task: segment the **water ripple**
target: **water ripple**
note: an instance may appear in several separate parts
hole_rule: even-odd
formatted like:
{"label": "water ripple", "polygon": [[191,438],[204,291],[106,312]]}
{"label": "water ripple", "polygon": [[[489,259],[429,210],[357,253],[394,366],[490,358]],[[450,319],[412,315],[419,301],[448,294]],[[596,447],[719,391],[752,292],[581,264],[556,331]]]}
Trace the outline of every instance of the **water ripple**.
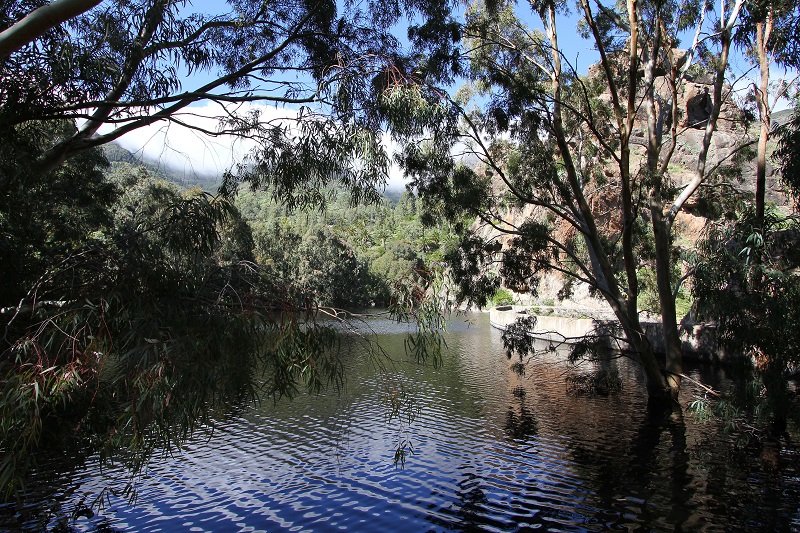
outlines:
{"label": "water ripple", "polygon": [[[713,424],[700,424],[690,419],[654,419],[648,416],[635,377],[618,398],[571,398],[565,394],[563,357],[556,353],[540,357],[523,378],[511,373],[497,333],[489,329],[484,316],[472,316],[472,326],[462,321],[448,340],[450,349],[441,369],[404,363],[402,329],[391,321],[378,321],[383,346],[397,362],[382,374],[364,357],[349,360],[347,389],[341,394],[304,395],[291,402],[265,402],[219,418],[211,435],[199,435],[173,457],[158,457],[139,481],[136,503],[131,506],[124,497],[111,495],[102,514],[73,523],[77,531],[111,527],[123,531],[526,531],[541,529],[557,531],[798,530],[800,521],[800,453],[792,448],[777,451],[773,462],[734,459],[732,441]],[[31,499],[20,507],[0,506],[0,528],[34,530],[72,512],[77,502],[125,476],[119,467],[98,471],[96,458],[82,464],[56,463],[42,469],[32,482]],[[413,401],[410,410],[392,418],[385,397],[404,390]],[[405,465],[394,464],[395,447],[407,446]],[[635,369],[620,362],[620,371],[635,374]]]}

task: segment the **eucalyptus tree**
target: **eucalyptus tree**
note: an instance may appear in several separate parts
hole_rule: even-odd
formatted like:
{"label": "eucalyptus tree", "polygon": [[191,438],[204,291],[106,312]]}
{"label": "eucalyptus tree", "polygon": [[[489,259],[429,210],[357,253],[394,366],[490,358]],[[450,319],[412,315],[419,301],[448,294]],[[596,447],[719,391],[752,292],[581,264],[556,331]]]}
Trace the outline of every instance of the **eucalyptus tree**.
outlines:
{"label": "eucalyptus tree", "polygon": [[[412,182],[435,215],[455,217],[467,211],[493,233],[470,230],[448,259],[462,299],[480,302],[502,283],[518,291],[535,290],[538,273],[549,270],[586,283],[607,301],[617,318],[628,344],[637,355],[646,376],[649,398],[660,400],[678,397],[683,363],[674,301],[680,268],[673,239],[676,220],[690,199],[730,161],[708,159],[723,105],[729,103],[726,70],[742,2],[721,2],[717,11],[712,3],[632,0],[614,5],[583,0],[578,5],[578,30],[598,52],[599,62],[586,77],[570,63],[571,51],[561,46],[563,34],[577,29],[561,27],[559,15],[568,9],[566,3],[547,0],[524,5],[506,1],[471,4],[462,31],[467,85],[454,96],[428,85],[423,77],[405,77],[384,97],[385,112],[406,142],[401,159]],[[639,318],[643,268],[655,270],[667,365],[661,369]],[[711,77],[702,98],[704,114],[698,120],[681,102],[699,59]],[[673,155],[693,130],[699,136],[693,160],[681,183],[674,174]],[[687,51],[677,50],[680,35],[693,36]],[[459,152],[479,161],[474,169],[459,161]],[[511,217],[510,207],[524,216]],[[535,19],[536,29],[525,21]]]}
{"label": "eucalyptus tree", "polygon": [[[264,374],[262,393],[276,397],[294,395],[303,385],[315,390],[342,379],[332,327],[317,323],[318,302],[297,287],[276,280],[254,263],[252,236],[229,198],[240,183],[270,190],[293,209],[323,203],[320,187],[337,183],[349,191],[352,201],[375,199],[386,176],[387,160],[380,143],[381,123],[374,104],[390,70],[408,61],[392,32],[407,21],[411,43],[421,49],[438,42],[449,12],[445,2],[404,0],[365,4],[324,0],[229,0],[218,13],[198,11],[186,0],[82,1],[2,0],[0,4],[0,265],[2,271],[0,363],[0,491],[9,496],[38,452],[48,444],[77,441],[81,447],[119,453],[139,466],[153,449],[179,442],[216,407],[256,393],[246,375],[257,366]],[[104,158],[97,148],[143,126],[158,123],[184,125],[207,134],[241,136],[256,142],[250,161],[227,174],[224,189],[215,197],[197,191],[177,192],[118,167],[112,180],[103,179]],[[191,120],[193,103],[218,105],[217,127],[207,129]],[[292,106],[291,120],[269,121],[255,104]],[[447,50],[430,60],[447,60]]]}
{"label": "eucalyptus tree", "polygon": [[[797,218],[780,209],[768,206],[765,200],[767,163],[769,156],[768,142],[777,138],[777,147],[773,155],[790,200],[796,202],[798,198],[796,172],[792,167],[792,159],[796,159],[797,115],[775,129],[771,118],[774,107],[780,98],[792,96],[797,90],[797,78],[792,79],[790,72],[798,67],[797,33],[798,7],[794,2],[758,1],[745,3],[741,23],[733,38],[757,73],[757,79],[752,85],[751,101],[755,104],[759,130],[755,170],[755,206],[741,205],[722,220],[710,224],[698,246],[699,252],[692,279],[697,315],[717,323],[717,339],[737,372],[736,389],[726,397],[696,402],[696,407],[704,409],[712,403],[727,421],[735,424],[745,420],[752,427],[768,429],[767,437],[781,437],[789,419],[797,417],[797,399],[790,391],[789,384],[798,362],[798,322],[800,311],[796,303],[800,280],[796,273],[800,258],[796,252],[800,236]],[[775,80],[776,67],[785,67],[783,77]]]}
{"label": "eucalyptus tree", "polygon": [[0,58],[4,58],[22,48],[58,25],[97,6],[103,0],[57,0],[36,8],[19,20],[3,30],[0,34]]}
{"label": "eucalyptus tree", "polygon": [[[106,1],[51,28],[28,36],[29,42],[3,58],[2,69],[0,125],[4,130],[34,120],[76,120],[81,124],[77,131],[46,146],[32,166],[35,172],[47,173],[75,153],[110,142],[137,128],[161,121],[176,122],[214,135],[229,134],[256,137],[266,146],[301,143],[293,141],[314,135],[344,140],[363,135],[356,145],[366,154],[349,154],[352,143],[343,142],[335,160],[346,160],[351,155],[361,155],[367,165],[360,178],[382,168],[368,155],[375,150],[375,138],[363,129],[375,125],[367,120],[372,77],[400,58],[397,41],[388,30],[405,15],[418,16],[421,21],[448,14],[442,4],[434,2],[385,2],[361,8],[361,4],[288,0],[275,3],[239,0],[229,2],[222,13],[200,13],[184,0],[137,1],[133,2]],[[231,106],[257,102],[308,107],[295,128],[260,122],[256,111],[234,113]],[[45,2],[5,2],[0,26],[10,32],[44,9],[55,9],[63,0],[29,13],[31,7]],[[219,104],[220,128],[208,130],[190,123],[188,106],[204,101]],[[311,104],[322,104],[328,121],[311,111]],[[418,42],[431,36],[418,30]],[[306,154],[322,158],[329,154]]]}
{"label": "eucalyptus tree", "polygon": [[768,142],[773,134],[771,117],[776,105],[782,98],[789,97],[797,88],[797,78],[791,79],[786,71],[784,77],[771,81],[771,70],[777,67],[796,69],[800,66],[800,50],[798,50],[798,22],[800,18],[800,6],[793,2],[766,0],[745,3],[743,13],[743,22],[735,34],[735,41],[758,69],[758,83],[753,83],[753,99],[756,104],[760,127],[757,150],[755,185],[755,220],[763,222],[765,213],[765,198]]}

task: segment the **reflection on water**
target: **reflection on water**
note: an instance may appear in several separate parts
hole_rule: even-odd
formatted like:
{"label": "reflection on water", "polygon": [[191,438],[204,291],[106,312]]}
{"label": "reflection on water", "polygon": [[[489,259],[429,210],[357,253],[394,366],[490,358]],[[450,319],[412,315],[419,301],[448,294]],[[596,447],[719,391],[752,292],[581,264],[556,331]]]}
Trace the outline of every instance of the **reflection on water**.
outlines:
{"label": "reflection on water", "polygon": [[[355,356],[349,362],[347,388],[339,394],[308,396],[275,405],[268,401],[224,416],[210,435],[194,438],[181,453],[156,460],[139,484],[135,505],[109,493],[108,507],[91,519],[76,505],[109,485],[108,479],[122,474],[111,467],[101,476],[92,458],[83,464],[51,464],[32,481],[30,497],[21,506],[0,508],[0,529],[39,529],[44,522],[57,527],[59,517],[80,516],[70,527],[80,530],[121,531],[526,531],[539,528],[570,531],[707,530],[800,531],[800,472],[797,449],[774,450],[770,460],[746,451],[736,451],[729,437],[713,424],[699,424],[689,416],[648,414],[640,386],[626,379],[622,394],[608,398],[569,397],[565,393],[565,367],[557,353],[543,356],[521,378],[509,370],[498,331],[490,330],[486,315],[469,315],[469,324],[463,319],[454,323],[447,340],[449,349],[441,369],[403,363],[403,335],[391,321],[375,322],[381,344],[397,362],[379,371],[368,358]],[[414,401],[412,422],[404,418],[387,420],[386,393],[405,387]],[[407,440],[414,448],[401,469],[393,465],[395,446]],[[635,367],[619,362],[621,375],[635,374]],[[721,376],[695,373],[692,377],[715,381]]]}

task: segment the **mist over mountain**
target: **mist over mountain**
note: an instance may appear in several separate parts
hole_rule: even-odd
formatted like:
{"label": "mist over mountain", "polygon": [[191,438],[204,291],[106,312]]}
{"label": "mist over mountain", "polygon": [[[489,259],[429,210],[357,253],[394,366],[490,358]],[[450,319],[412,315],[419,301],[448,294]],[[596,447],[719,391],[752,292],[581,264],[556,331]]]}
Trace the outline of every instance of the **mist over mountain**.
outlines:
{"label": "mist over mountain", "polygon": [[[148,157],[146,153],[135,153],[115,143],[111,143],[101,147],[110,163],[126,163],[144,168],[153,175],[187,188],[196,186],[208,192],[215,192],[223,180],[221,174],[190,171],[184,168],[178,168],[168,162],[156,158]],[[401,181],[389,180],[382,196],[395,203],[399,200],[406,187]]]}
{"label": "mist over mountain", "polygon": [[214,192],[220,186],[222,179],[221,175],[217,175],[176,168],[164,161],[148,157],[145,153],[140,154],[134,153],[115,143],[110,143],[102,147],[106,157],[112,165],[116,163],[127,163],[132,165],[144,167],[149,172],[154,175],[187,188],[196,186],[209,192]]}

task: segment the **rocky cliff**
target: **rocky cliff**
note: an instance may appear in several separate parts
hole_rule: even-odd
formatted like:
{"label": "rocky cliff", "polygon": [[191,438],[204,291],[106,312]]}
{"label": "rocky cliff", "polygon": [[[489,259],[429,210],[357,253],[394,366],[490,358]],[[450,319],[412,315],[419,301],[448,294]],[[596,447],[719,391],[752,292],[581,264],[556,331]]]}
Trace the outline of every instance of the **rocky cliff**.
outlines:
{"label": "rocky cliff", "polygon": [[[758,124],[737,104],[730,86],[725,86],[723,91],[724,99],[707,160],[707,168],[716,168],[716,175],[709,185],[693,196],[675,221],[676,244],[688,249],[695,247],[709,221],[709,217],[720,216],[718,204],[736,195],[753,195],[755,187],[755,166],[754,153],[735,160],[736,148],[750,145],[754,151],[758,133]],[[677,190],[691,179],[702,146],[703,138],[713,104],[713,78],[708,75],[687,75],[677,95],[678,119],[678,140],[668,167],[666,178]],[[610,234],[621,231],[618,204],[618,172],[614,165],[601,165],[605,181],[601,186],[590,182],[586,184],[585,193],[601,227]],[[546,302],[559,302],[560,292],[565,285],[562,274],[546,274],[541,278],[537,298],[518,294],[518,303],[525,305]],[[776,169],[768,163],[766,199],[785,211],[790,209],[789,201],[783,189]],[[564,306],[606,308],[605,302],[591,296],[587,286],[574,283],[569,299],[561,302]],[[501,218],[510,225],[518,225],[531,218],[543,220],[546,215],[544,209],[528,205],[521,209],[506,209]],[[637,114],[637,124],[633,132],[633,160],[643,163],[645,157],[646,133],[644,110],[640,109]],[[657,99],[665,110],[671,98],[667,78],[659,72],[654,84]],[[496,231],[476,224],[474,228],[485,238],[495,237],[508,246],[511,237],[501,235]],[[556,227],[556,237],[563,242],[574,237],[574,230],[565,223]],[[589,79],[605,75],[596,64],[589,71]],[[611,98],[608,94],[600,94],[597,100],[609,102]],[[684,51],[673,51],[680,62],[685,56]],[[658,120],[670,120],[665,111]],[[669,134],[669,124],[664,124],[665,135]]]}

